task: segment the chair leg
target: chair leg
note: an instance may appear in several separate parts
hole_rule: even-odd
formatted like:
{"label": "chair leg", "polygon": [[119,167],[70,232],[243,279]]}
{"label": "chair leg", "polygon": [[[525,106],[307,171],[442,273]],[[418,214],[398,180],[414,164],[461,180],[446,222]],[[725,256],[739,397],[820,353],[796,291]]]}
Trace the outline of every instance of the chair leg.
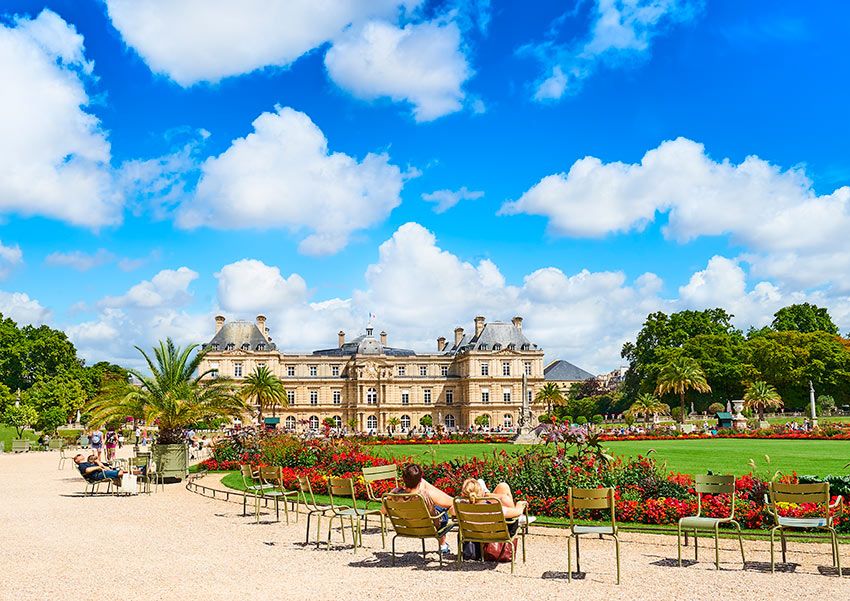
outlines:
{"label": "chair leg", "polygon": [[280,521],[279,516],[279,497],[275,496],[274,499],[275,502],[276,520],[278,522]]}
{"label": "chair leg", "polygon": [[526,533],[525,531],[521,531],[522,547],[522,553],[523,563],[526,563]]}
{"label": "chair leg", "polygon": [[571,539],[573,534],[569,534],[567,540],[567,552],[568,582],[571,582],[572,578],[572,543]]}
{"label": "chair leg", "polygon": [[578,534],[575,535],[576,553],[576,572],[581,574],[580,561],[580,549],[579,540],[580,538]]}
{"label": "chair leg", "polygon": [[838,545],[838,542],[836,530],[833,528],[829,528],[831,536],[833,548],[834,558],[834,565],[837,569],[838,573],[838,577],[841,578],[843,574],[842,573],[840,558],[840,549]]}
{"label": "chair leg", "polygon": [[383,513],[380,516],[381,540],[382,538],[382,549],[386,549],[386,534],[387,530],[386,523],[386,517]]}
{"label": "chair leg", "polygon": [[738,522],[733,520],[731,523],[736,527],[737,531],[742,560],[742,564],[745,570],[746,566],[746,562],[743,543],[742,538],[741,526]]}
{"label": "chair leg", "polygon": [[786,553],[787,551],[787,543],[784,528],[780,532],[781,541],[782,559],[783,563],[787,563]]}
{"label": "chair leg", "polygon": [[775,533],[778,527],[773,527],[770,532],[770,555],[771,573],[775,572],[774,548],[775,546]]}
{"label": "chair leg", "polygon": [[617,535],[613,534],[612,536],[614,540],[615,544],[616,565],[616,569],[617,577],[616,584],[619,585],[620,583],[620,552],[619,539]]}
{"label": "chair leg", "polygon": [[[353,515],[350,519],[350,525],[352,534],[353,542],[353,552],[356,553],[358,542],[357,533],[355,529],[354,518]],[[358,528],[360,523],[358,519]]]}
{"label": "chair leg", "polygon": [[426,560],[426,553],[425,538],[421,539],[422,549],[423,560]]}
{"label": "chair leg", "polygon": [[391,545],[391,566],[395,567],[395,546],[397,535],[396,535],[392,538]]}
{"label": "chair leg", "polygon": [[247,491],[243,491],[243,512],[242,516],[247,518],[247,508],[246,510],[247,502]]}
{"label": "chair leg", "polygon": [[719,553],[719,524],[715,524],[715,560],[716,570],[720,570]]}
{"label": "chair leg", "polygon": [[695,529],[694,532],[693,536],[694,538],[693,542],[694,546],[694,553],[695,561],[698,561],[698,551],[699,547],[698,540],[698,530]]}
{"label": "chair leg", "polygon": [[305,540],[305,544],[309,544],[309,538],[310,526],[311,516],[312,514],[308,512],[307,516],[306,533]]}
{"label": "chair leg", "polygon": [[443,560],[442,558],[443,554],[441,548],[440,541],[439,543],[439,538],[436,539],[438,549],[437,550],[438,559],[439,563],[439,565],[441,568],[443,564]]}
{"label": "chair leg", "polygon": [[677,525],[677,544],[678,562],[678,566],[682,568],[682,536],[681,521]]}
{"label": "chair leg", "polygon": [[456,565],[458,568],[462,564],[463,558],[462,536],[461,535],[460,530],[458,530],[457,537],[457,552]]}

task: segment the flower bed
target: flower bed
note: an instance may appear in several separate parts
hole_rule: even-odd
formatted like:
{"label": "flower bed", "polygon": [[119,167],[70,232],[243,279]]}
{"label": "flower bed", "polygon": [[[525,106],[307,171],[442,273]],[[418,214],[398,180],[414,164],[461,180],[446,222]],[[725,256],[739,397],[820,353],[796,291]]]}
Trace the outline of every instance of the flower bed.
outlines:
{"label": "flower bed", "polygon": [[[504,451],[485,457],[422,465],[426,479],[450,495],[457,495],[464,478],[482,478],[491,485],[505,480],[511,485],[516,497],[527,500],[532,514],[561,518],[567,517],[566,496],[569,487],[615,487],[617,518],[623,522],[650,524],[675,524],[679,518],[697,513],[697,501],[691,476],[664,472],[650,457],[609,458],[600,452],[563,445],[550,452],[537,449],[509,453]],[[205,469],[238,469],[241,464],[282,466],[284,487],[296,489],[298,475],[306,475],[317,492],[326,490],[328,476],[354,477],[358,497],[365,498],[365,486],[362,476],[363,467],[390,464],[391,460],[370,455],[359,442],[345,439],[302,440],[290,435],[244,433],[219,442],[213,449],[213,456],[201,463]],[[742,525],[748,528],[766,528],[772,521],[763,503],[767,485],[764,478],[751,474],[736,479],[737,495],[735,513]],[[703,516],[724,517],[729,514],[729,497],[708,495],[703,497]],[[782,507],[782,513],[795,517],[805,517],[813,514],[816,508],[808,505]],[[845,494],[850,490],[848,479],[831,478],[834,493]],[[593,512],[583,512],[580,517],[592,519],[598,516]],[[799,478],[795,474],[783,477],[785,481],[797,482]],[[847,523],[838,518],[841,529],[847,531]],[[375,492],[382,493],[390,488],[385,484]],[[405,459],[395,459],[398,464],[407,463]]]}
{"label": "flower bed", "polygon": [[637,434],[614,434],[605,431],[601,432],[600,440],[607,441],[680,440],[699,440],[715,438],[736,439],[819,440],[850,440],[850,428],[841,426],[830,425],[813,431],[795,430],[790,428],[778,427],[743,431],[727,430],[720,430],[714,435],[702,432],[687,434],[666,429],[660,430],[650,430]]}

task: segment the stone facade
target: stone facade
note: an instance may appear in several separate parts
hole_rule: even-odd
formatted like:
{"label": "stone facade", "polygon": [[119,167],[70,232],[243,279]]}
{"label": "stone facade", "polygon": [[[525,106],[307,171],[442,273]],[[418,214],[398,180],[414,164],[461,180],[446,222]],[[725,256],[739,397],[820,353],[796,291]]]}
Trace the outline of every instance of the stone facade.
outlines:
{"label": "stone facade", "polygon": [[288,406],[277,409],[281,427],[289,429],[317,428],[326,417],[364,432],[387,433],[393,417],[399,420],[395,433],[419,426],[421,417],[430,416],[434,426],[441,425],[450,430],[467,429],[481,415],[488,415],[491,427],[515,428],[518,422],[523,391],[532,402],[532,412],[536,416],[544,410],[532,401],[544,382],[543,351],[526,339],[522,332],[522,318],[515,318],[509,323],[497,322],[487,323],[483,317],[476,318],[474,330],[466,335],[461,327],[455,329],[453,343],[440,337],[434,353],[420,353],[388,346],[385,331],[376,338],[370,326],[364,334],[347,343],[343,331],[338,334],[338,347],[301,354],[280,352],[272,341],[262,315],[254,323],[241,321],[227,323],[220,315],[216,319],[216,335],[205,345],[207,352],[200,371],[215,370],[213,375],[241,380],[262,363],[283,381],[289,400]]}

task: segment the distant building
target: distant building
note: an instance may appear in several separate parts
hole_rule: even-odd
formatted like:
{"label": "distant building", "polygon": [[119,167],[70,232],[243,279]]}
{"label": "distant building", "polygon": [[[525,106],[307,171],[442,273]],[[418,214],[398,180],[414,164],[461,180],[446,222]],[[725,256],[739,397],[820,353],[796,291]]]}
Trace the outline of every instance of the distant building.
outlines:
{"label": "distant building", "polygon": [[263,315],[254,322],[239,321],[227,322],[222,315],[215,318],[215,334],[204,347],[208,350],[199,369],[212,371],[212,377],[224,376],[240,380],[264,364],[284,382],[289,407],[278,409],[282,427],[289,429],[300,428],[302,423],[317,430],[326,417],[340,425],[355,422],[357,430],[386,433],[393,417],[399,420],[396,432],[418,427],[423,416],[430,416],[434,425],[442,425],[451,430],[468,428],[479,416],[488,415],[490,426],[512,428],[517,425],[523,392],[530,399],[535,415],[544,409],[533,405],[534,396],[544,382],[543,351],[523,334],[521,316],[508,322],[488,322],[481,316],[474,318],[474,329],[467,334],[462,327],[455,328],[452,343],[443,337],[437,338],[435,352],[419,354],[413,350],[389,346],[386,331],[375,336],[372,327],[348,342],[344,331],[338,332],[338,346],[305,354],[281,352],[273,343]]}
{"label": "distant building", "polygon": [[593,379],[594,375],[569,362],[562,360],[556,360],[544,368],[544,379],[546,383],[554,383],[565,393],[569,392],[572,385],[589,379]]}

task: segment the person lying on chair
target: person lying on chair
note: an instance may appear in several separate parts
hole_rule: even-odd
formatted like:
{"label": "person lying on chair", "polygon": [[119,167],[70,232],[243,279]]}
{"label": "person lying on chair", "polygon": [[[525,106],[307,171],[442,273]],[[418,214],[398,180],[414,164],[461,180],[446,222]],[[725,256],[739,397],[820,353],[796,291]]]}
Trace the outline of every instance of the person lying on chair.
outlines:
{"label": "person lying on chair", "polygon": [[74,456],[74,461],[82,477],[89,482],[110,479],[118,481],[125,472],[119,469],[111,469],[98,461],[96,455],[92,455],[87,458],[82,454],[78,454]]}

